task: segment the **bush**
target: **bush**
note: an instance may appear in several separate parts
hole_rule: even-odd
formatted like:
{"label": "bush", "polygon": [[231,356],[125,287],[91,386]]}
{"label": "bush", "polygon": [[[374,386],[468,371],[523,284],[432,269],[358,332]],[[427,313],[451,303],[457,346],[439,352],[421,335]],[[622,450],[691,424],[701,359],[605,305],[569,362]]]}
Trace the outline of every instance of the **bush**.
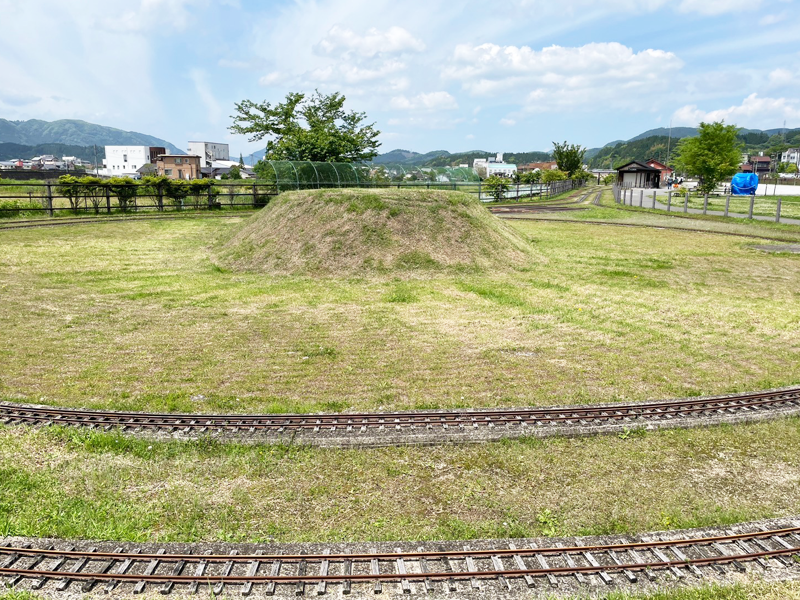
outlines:
{"label": "bush", "polygon": [[495,201],[499,201],[505,198],[505,194],[509,188],[509,180],[493,175],[485,180],[483,183],[483,187],[486,191]]}
{"label": "bush", "polygon": [[563,181],[569,179],[568,173],[564,171],[558,170],[547,170],[542,172],[541,181],[545,184],[558,181]]}
{"label": "bush", "polygon": [[33,216],[41,213],[42,206],[35,202],[24,200],[0,200],[0,219],[23,216]]}

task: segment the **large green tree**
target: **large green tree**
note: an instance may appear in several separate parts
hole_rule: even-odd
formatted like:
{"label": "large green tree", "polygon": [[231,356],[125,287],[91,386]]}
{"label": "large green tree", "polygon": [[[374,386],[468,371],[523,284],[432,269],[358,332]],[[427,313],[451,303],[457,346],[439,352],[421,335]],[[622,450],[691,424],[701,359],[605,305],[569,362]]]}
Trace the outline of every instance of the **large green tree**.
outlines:
{"label": "large green tree", "polygon": [[739,128],[734,125],[725,125],[723,121],[712,123],[700,123],[698,137],[682,139],[678,146],[676,164],[679,169],[683,169],[691,176],[695,176],[699,178],[698,190],[703,193],[713,192],[720,183],[737,172],[742,159],[741,144],[737,137]]}
{"label": "large green tree", "polygon": [[302,160],[326,162],[346,162],[369,161],[377,155],[379,131],[374,128],[374,124],[365,124],[366,113],[344,110],[345,96],[339,93],[325,95],[317,91],[309,97],[301,93],[289,93],[284,101],[273,106],[268,102],[257,103],[247,100],[235,104],[237,114],[232,116],[233,124],[229,129],[234,133],[248,135],[250,141],[259,141],[269,136],[266,148],[266,160]]}
{"label": "large green tree", "polygon": [[575,172],[582,171],[584,157],[587,150],[579,145],[569,144],[566,141],[561,144],[553,142],[553,157],[557,164],[558,170],[566,172],[571,179]]}

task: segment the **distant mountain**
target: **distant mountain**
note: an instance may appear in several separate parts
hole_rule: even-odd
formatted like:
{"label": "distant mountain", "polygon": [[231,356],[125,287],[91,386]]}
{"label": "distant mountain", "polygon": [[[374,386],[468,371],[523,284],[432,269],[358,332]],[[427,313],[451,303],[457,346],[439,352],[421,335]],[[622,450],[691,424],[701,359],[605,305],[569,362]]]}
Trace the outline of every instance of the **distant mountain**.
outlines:
{"label": "distant mountain", "polygon": [[[674,139],[680,139],[698,136],[699,132],[698,128],[688,127],[673,127],[671,130],[671,137]],[[626,141],[633,142],[647,138],[659,136],[668,137],[670,136],[670,128],[657,128],[644,132]],[[613,146],[620,142],[612,142]]]}
{"label": "distant mountain", "polygon": [[[73,156],[93,164],[95,159],[95,150],[93,146],[82,146],[52,143],[48,144],[41,144],[33,146],[13,143],[0,142],[0,160],[6,161],[16,159],[30,159],[36,156],[47,155],[52,155],[60,158],[66,156]],[[105,157],[105,150],[104,146],[98,146],[96,156],[99,164]]]}
{"label": "distant mountain", "polygon": [[[495,156],[497,152],[492,152],[481,150],[475,150],[458,153],[451,153],[445,150],[438,150],[422,154],[406,150],[397,149],[387,153],[380,155],[373,160],[373,164],[394,165],[417,167],[451,167],[466,164],[471,165],[476,158],[484,158]],[[551,155],[547,152],[534,151],[530,152],[504,152],[504,160],[511,163],[518,164],[547,161],[551,159]]]}
{"label": "distant mountain", "polygon": [[167,141],[148,135],[94,124],[79,120],[61,120],[50,122],[40,120],[14,121],[0,119],[0,142],[12,143],[33,146],[52,143],[86,147],[94,145],[102,146],[109,145],[136,145],[165,147],[170,153],[185,154],[185,152]]}

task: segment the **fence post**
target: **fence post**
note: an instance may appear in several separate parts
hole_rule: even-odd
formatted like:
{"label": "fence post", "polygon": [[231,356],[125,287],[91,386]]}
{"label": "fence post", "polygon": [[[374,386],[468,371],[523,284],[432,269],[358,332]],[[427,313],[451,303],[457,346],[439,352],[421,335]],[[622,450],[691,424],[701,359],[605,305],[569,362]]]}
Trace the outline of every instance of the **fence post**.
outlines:
{"label": "fence post", "polygon": [[643,207],[643,194],[644,194],[643,190],[644,189],[640,190],[639,201],[639,206],[640,208]]}
{"label": "fence post", "polygon": [[478,193],[479,201],[483,200],[482,199],[482,180],[479,179],[479,188]]}
{"label": "fence post", "polygon": [[255,183],[254,182],[252,186],[253,196],[253,206],[255,209],[257,197],[257,187]]}
{"label": "fence post", "polygon": [[729,193],[726,198],[725,212],[723,216],[728,217],[729,213],[729,208],[731,196]]}
{"label": "fence post", "polygon": [[105,187],[106,202],[107,212],[109,215],[111,212],[111,208],[110,191],[110,187],[107,183],[104,187]]}
{"label": "fence post", "polygon": [[709,196],[707,192],[704,196],[704,203],[703,214],[705,215],[707,214],[708,202]]}
{"label": "fence post", "polygon": [[671,208],[672,192],[671,190],[668,191],[667,204],[667,212],[670,212]]}
{"label": "fence post", "polygon": [[208,186],[207,191],[207,200],[208,208],[211,209],[212,207],[212,194],[211,187],[213,186]]}
{"label": "fence post", "polygon": [[54,217],[53,204],[53,200],[51,183],[47,181],[46,185],[47,203],[47,209],[50,217]]}
{"label": "fence post", "polygon": [[517,188],[516,195],[516,200],[519,201],[520,195],[520,184],[521,183],[517,182],[516,187]]}
{"label": "fence post", "polygon": [[162,212],[163,212],[164,208],[163,203],[163,186],[160,182],[157,187],[157,194],[158,210]]}
{"label": "fence post", "polygon": [[755,194],[751,195],[751,199],[749,207],[748,219],[752,219],[753,217]]}
{"label": "fence post", "polygon": [[780,223],[780,221],[782,200],[780,197],[777,200],[777,205],[775,221],[776,223]]}
{"label": "fence post", "polygon": [[656,200],[657,192],[658,191],[654,190],[653,195],[653,202],[652,209],[656,209]]}
{"label": "fence post", "polygon": [[684,213],[688,213],[689,191],[686,191],[683,210]]}

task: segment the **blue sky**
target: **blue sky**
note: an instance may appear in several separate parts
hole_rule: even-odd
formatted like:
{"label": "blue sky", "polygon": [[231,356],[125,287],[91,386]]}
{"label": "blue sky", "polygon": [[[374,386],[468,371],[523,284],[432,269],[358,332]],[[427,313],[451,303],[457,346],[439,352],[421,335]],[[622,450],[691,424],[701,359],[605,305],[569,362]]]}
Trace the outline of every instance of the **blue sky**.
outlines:
{"label": "blue sky", "polygon": [[263,148],[227,131],[235,102],[246,99],[280,102],[289,91],[344,92],[350,109],[365,111],[381,132],[382,149],[523,151],[550,149],[552,140],[567,140],[590,148],[669,124],[694,126],[701,120],[720,120],[750,128],[800,127],[800,2],[793,0],[506,0],[502,2],[419,0],[77,0],[73,2],[0,0],[3,29],[0,46],[0,117],[17,120],[74,118],[158,136],[184,148],[189,140],[228,142],[234,155]]}

